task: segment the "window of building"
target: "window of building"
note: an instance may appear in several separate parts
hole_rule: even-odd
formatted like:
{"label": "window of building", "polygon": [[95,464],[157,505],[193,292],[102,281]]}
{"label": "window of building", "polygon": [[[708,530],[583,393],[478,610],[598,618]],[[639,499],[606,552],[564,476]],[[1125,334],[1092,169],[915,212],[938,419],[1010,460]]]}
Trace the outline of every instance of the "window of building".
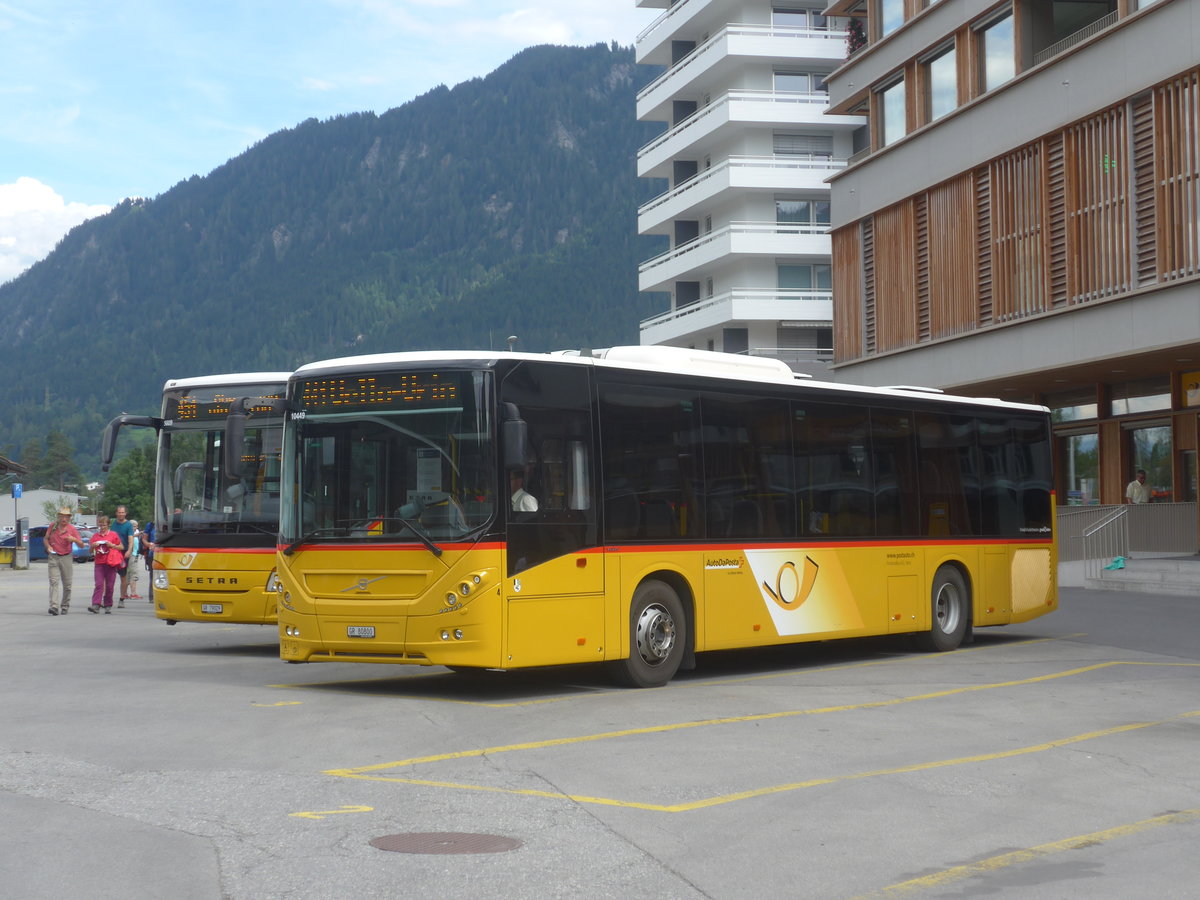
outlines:
{"label": "window of building", "polygon": [[1112,415],[1116,416],[1171,409],[1170,376],[1157,377],[1115,384],[1111,385]]}
{"label": "window of building", "polygon": [[1151,502],[1169,502],[1173,500],[1172,450],[1171,429],[1170,425],[1156,425],[1147,427],[1129,429],[1127,433],[1129,444],[1129,458],[1132,463],[1130,479],[1139,468],[1147,472],[1146,483],[1151,489]]}
{"label": "window of building", "polygon": [[1197,484],[1197,451],[1193,450],[1180,451],[1180,470],[1182,477],[1182,482],[1179,487],[1178,502],[1196,502],[1198,497]]}
{"label": "window of building", "polygon": [[772,25],[797,27],[812,30],[828,30],[828,20],[819,9],[789,8],[773,8],[772,13]]}
{"label": "window of building", "polygon": [[802,134],[774,133],[773,138],[773,151],[775,155],[791,156],[812,159],[831,159],[833,154],[833,142],[832,135],[824,134]]}
{"label": "window of building", "polygon": [[904,136],[907,130],[906,121],[905,82],[902,78],[879,91],[878,106],[880,115],[879,138],[882,146],[887,146]]}
{"label": "window of building", "polygon": [[954,46],[949,46],[924,63],[927,88],[927,121],[933,121],[958,107],[957,77],[957,56]]}
{"label": "window of building", "polygon": [[827,264],[804,264],[782,263],[777,265],[778,288],[783,289],[832,291],[832,286],[831,266]]}
{"label": "window of building", "polygon": [[776,223],[793,223],[809,225],[829,225],[831,221],[831,210],[829,201],[780,199],[776,201]]}
{"label": "window of building", "polygon": [[1008,81],[1016,75],[1015,37],[1013,17],[1010,10],[1001,17],[990,21],[977,32],[979,44],[979,55],[982,67],[981,78],[983,91],[989,91]]}
{"label": "window of building", "polygon": [[1099,483],[1098,434],[1094,431],[1063,436],[1059,445],[1060,455],[1058,463],[1066,493],[1066,505],[1091,505],[1099,503]]}
{"label": "window of building", "polygon": [[775,92],[814,93],[828,93],[825,81],[826,73],[800,72],[775,72],[773,84]]}
{"label": "window of building", "polygon": [[1081,420],[1096,419],[1098,415],[1098,405],[1096,401],[1096,391],[1091,387],[1049,395],[1046,401],[1052,412],[1052,422],[1057,423]]}
{"label": "window of building", "polygon": [[879,23],[879,37],[885,36],[893,32],[904,23],[904,0],[875,0],[878,13],[876,17]]}

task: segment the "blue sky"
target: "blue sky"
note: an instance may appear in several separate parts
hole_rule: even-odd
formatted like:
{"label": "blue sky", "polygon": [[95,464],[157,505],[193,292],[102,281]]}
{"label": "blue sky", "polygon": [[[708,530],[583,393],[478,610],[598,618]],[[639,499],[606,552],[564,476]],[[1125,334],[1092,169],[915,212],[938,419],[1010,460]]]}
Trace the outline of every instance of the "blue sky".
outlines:
{"label": "blue sky", "polygon": [[450,86],[491,71],[525,47],[544,43],[584,45],[615,40],[628,46],[660,11],[637,8],[632,0],[141,0],[0,0],[0,284],[45,256],[70,228],[129,197],[153,197],[195,174],[204,175],[272,133],[305,120],[365,110],[380,112],[400,105],[441,83]]}

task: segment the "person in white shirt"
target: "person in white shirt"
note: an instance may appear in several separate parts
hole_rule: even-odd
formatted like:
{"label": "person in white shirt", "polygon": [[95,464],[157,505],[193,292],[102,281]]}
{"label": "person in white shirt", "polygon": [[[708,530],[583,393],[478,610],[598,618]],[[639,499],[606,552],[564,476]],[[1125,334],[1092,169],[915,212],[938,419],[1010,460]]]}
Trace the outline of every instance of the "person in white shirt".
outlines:
{"label": "person in white shirt", "polygon": [[524,473],[518,469],[510,470],[510,483],[512,512],[536,512],[538,508],[538,500],[524,489]]}
{"label": "person in white shirt", "polygon": [[1140,504],[1149,503],[1151,498],[1151,488],[1145,483],[1146,477],[1146,473],[1144,469],[1138,469],[1135,474],[1135,480],[1131,481],[1128,485],[1125,493],[1126,501],[1133,504]]}

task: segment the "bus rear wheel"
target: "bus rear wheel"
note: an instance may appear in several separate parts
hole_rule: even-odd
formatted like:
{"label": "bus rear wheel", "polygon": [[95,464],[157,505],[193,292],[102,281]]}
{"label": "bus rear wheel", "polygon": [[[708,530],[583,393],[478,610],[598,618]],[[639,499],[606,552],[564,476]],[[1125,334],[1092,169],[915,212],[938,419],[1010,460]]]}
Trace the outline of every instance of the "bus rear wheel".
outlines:
{"label": "bus rear wheel", "polygon": [[674,590],[664,582],[656,580],[646,580],[635,590],[630,611],[630,657],[614,663],[614,674],[619,682],[630,687],[654,687],[666,684],[677,672],[685,654],[687,635],[683,606]]}
{"label": "bus rear wheel", "polygon": [[941,566],[935,574],[931,591],[931,626],[928,632],[917,636],[917,645],[921,649],[933,652],[941,652],[955,649],[960,646],[966,634],[970,617],[970,606],[969,593],[961,572],[953,566]]}

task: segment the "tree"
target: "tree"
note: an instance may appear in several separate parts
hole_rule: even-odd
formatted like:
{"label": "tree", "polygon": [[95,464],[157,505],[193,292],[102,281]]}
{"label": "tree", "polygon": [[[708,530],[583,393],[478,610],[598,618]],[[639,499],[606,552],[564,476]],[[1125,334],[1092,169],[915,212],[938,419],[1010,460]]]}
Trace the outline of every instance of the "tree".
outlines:
{"label": "tree", "polygon": [[148,444],[135,449],[114,465],[109,472],[99,513],[112,516],[118,505],[126,505],[129,518],[143,522],[151,520],[153,508],[156,452],[154,445]]}
{"label": "tree", "polygon": [[74,459],[74,447],[66,435],[55,429],[46,434],[45,452],[41,457],[38,467],[32,473],[34,482],[62,491],[69,485],[78,487],[82,479],[81,473]]}
{"label": "tree", "polygon": [[60,495],[56,499],[45,501],[42,508],[46,516],[46,521],[53,524],[56,520],[59,509],[64,508],[72,508],[72,518],[80,511],[76,506],[74,501],[66,496]]}
{"label": "tree", "polygon": [[43,457],[43,448],[40,442],[35,439],[27,442],[22,450],[20,462],[29,471],[25,481],[30,489],[36,489],[42,486],[39,473]]}

